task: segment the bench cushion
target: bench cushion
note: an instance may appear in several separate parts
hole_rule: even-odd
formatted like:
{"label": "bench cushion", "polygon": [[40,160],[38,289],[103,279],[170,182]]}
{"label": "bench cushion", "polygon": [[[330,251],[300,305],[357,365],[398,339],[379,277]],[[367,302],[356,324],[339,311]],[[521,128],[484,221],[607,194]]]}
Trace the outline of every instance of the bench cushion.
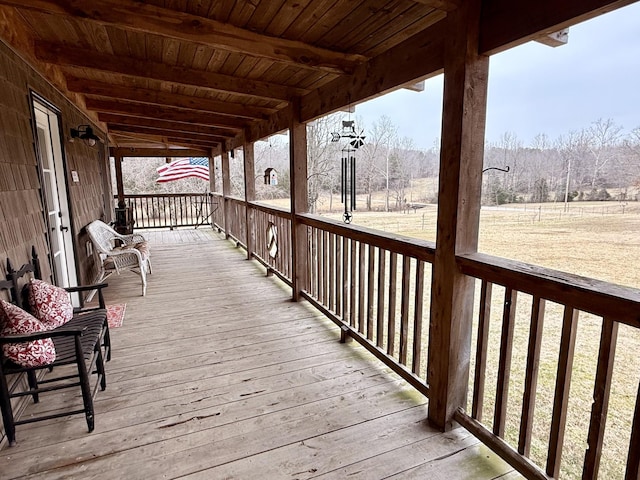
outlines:
{"label": "bench cushion", "polygon": [[65,324],[73,317],[73,308],[68,293],[62,288],[47,283],[41,280],[35,279],[30,280],[28,292],[28,299],[31,311],[36,318],[42,322],[47,329],[52,329]]}
{"label": "bench cushion", "polygon": [[[29,342],[7,344],[3,345],[3,353],[5,357],[18,365],[25,367],[35,367],[52,364],[56,359],[56,351],[52,339],[48,338]],[[3,300],[0,300],[0,336],[36,333],[49,330],[40,321],[27,312],[14,305]]]}

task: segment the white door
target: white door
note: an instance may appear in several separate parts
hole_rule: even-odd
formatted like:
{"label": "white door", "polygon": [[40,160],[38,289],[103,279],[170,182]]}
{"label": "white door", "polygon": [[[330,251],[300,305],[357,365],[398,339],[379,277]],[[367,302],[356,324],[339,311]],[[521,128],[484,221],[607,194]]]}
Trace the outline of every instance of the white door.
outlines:
{"label": "white door", "polygon": [[77,285],[77,278],[74,259],[73,240],[70,227],[71,221],[70,217],[58,120],[57,113],[34,100],[34,108],[37,132],[37,146],[40,158],[44,198],[50,231],[50,252],[55,284],[63,287]]}

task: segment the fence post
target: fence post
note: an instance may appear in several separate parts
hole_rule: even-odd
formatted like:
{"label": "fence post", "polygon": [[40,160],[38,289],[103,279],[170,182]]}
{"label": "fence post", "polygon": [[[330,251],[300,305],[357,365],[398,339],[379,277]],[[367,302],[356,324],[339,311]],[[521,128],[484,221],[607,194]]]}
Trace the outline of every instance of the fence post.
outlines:
{"label": "fence post", "polygon": [[460,273],[456,265],[456,254],[477,251],[482,179],[482,171],[489,58],[478,54],[480,15],[480,0],[469,0],[447,15],[448,31],[456,33],[445,45],[444,69],[445,81],[441,144],[436,250],[433,271],[428,370],[429,398],[428,416],[431,423],[442,430],[452,428],[453,416],[458,408],[465,407],[468,387],[474,287],[474,280]]}

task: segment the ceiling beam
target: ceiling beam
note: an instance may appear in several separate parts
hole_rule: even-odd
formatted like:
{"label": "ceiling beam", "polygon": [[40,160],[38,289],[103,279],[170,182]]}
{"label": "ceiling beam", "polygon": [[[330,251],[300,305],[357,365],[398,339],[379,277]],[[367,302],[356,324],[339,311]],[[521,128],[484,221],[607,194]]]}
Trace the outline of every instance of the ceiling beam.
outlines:
{"label": "ceiling beam", "polygon": [[196,139],[189,139],[156,134],[147,134],[113,131],[110,135],[124,137],[130,145],[138,145],[145,144],[148,142],[156,142],[154,143],[170,146],[168,145],[182,146],[188,148],[202,148],[207,149],[214,148],[221,144],[220,142],[212,142]]}
{"label": "ceiling beam", "polygon": [[170,130],[164,130],[141,126],[116,124],[109,123],[108,126],[109,132],[114,132],[135,133],[147,135],[155,135],[169,137],[169,136],[187,140],[197,140],[209,143],[221,143],[228,139],[228,137],[215,136],[200,134]]}
{"label": "ceiling beam", "polygon": [[301,121],[307,122],[337,110],[343,107],[382,95],[403,85],[425,79],[441,72],[444,67],[444,39],[447,34],[445,19],[438,22],[357,68],[353,75],[347,78],[340,77],[313,91],[301,99]]}
{"label": "ceiling beam", "polygon": [[151,157],[190,157],[207,156],[209,152],[204,149],[179,149],[157,148],[143,148],[127,147],[123,148],[113,147],[109,147],[109,155],[113,157],[119,156],[122,157],[134,158]]}
{"label": "ceiling beam", "polygon": [[121,99],[174,107],[213,112],[223,115],[228,115],[252,119],[263,119],[276,111],[275,109],[251,106],[242,104],[217,101],[207,98],[184,95],[126,85],[119,85],[86,79],[74,76],[66,76],[67,87],[69,91],[115,99]]}
{"label": "ceiling beam", "polygon": [[560,2],[556,0],[484,0],[482,6],[480,40],[480,52],[484,54],[493,54],[537,38],[546,33],[553,33],[578,23],[633,3],[638,0],[566,0]]}
{"label": "ceiling beam", "polygon": [[[359,64],[368,59],[361,55],[337,52],[296,41],[260,34],[225,23],[179,11],[155,6],[132,0],[75,0],[71,2],[58,2],[51,0],[0,0],[1,4],[48,14],[72,17],[81,21],[90,21],[124,30],[157,35],[181,41],[209,46],[213,48],[300,66],[315,68],[338,74],[350,73]],[[450,3],[442,0],[434,3]]]}
{"label": "ceiling beam", "polygon": [[104,113],[114,113],[131,116],[155,119],[160,119],[177,122],[183,122],[189,124],[197,124],[227,128],[231,130],[239,131],[246,127],[248,123],[239,119],[191,110],[181,109],[170,107],[163,107],[147,104],[95,99],[91,98],[86,98],[86,104],[88,109]]}
{"label": "ceiling beam", "polygon": [[200,125],[177,122],[139,117],[135,117],[108,113],[99,113],[98,118],[100,121],[108,124],[117,124],[124,125],[145,127],[168,131],[200,134],[218,137],[228,138],[232,138],[236,135],[237,131]]}
{"label": "ceiling beam", "polygon": [[77,67],[167,82],[179,85],[187,85],[222,92],[283,101],[288,101],[293,97],[305,94],[307,90],[275,84],[254,79],[242,78],[179,66],[149,61],[128,57],[111,55],[85,49],[38,41],[35,45],[35,52],[38,59],[45,62],[63,67]]}

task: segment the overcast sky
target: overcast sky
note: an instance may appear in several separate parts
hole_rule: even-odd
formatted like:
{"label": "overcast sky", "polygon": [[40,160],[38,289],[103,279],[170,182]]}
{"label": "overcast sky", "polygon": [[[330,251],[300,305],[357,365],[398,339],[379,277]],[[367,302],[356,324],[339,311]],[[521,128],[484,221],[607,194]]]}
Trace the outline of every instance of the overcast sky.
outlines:
{"label": "overcast sky", "polygon": [[[580,130],[600,118],[610,118],[623,127],[625,132],[640,126],[640,2],[571,27],[568,44],[554,49],[534,41],[491,57],[490,68],[486,139],[490,142],[497,141],[504,132],[514,133],[526,145],[530,145],[537,133],[545,133],[553,139],[572,130]],[[356,116],[362,118],[368,126],[382,115],[388,115],[398,128],[400,135],[411,137],[418,148],[431,148],[440,136],[443,80],[440,76],[427,81],[425,92],[419,93],[401,90],[356,106]]]}

